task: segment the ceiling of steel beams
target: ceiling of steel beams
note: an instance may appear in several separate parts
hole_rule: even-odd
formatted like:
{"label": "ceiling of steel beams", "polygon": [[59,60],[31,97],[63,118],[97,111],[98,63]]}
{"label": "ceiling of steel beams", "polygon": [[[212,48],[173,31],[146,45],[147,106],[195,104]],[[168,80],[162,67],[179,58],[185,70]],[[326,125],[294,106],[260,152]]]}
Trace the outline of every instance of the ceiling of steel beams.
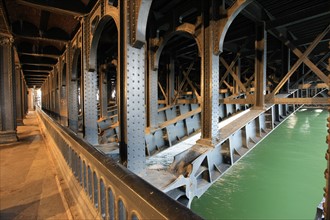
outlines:
{"label": "ceiling of steel beams", "polygon": [[[16,46],[27,84],[31,87],[35,85],[39,87],[57,62],[57,58],[64,52],[66,43],[72,38],[80,26],[79,17],[89,12],[95,4],[97,0],[2,0],[0,9],[0,33],[10,32],[14,37]],[[276,0],[255,0],[234,20],[226,35],[223,55],[226,60],[230,61],[239,52],[242,57],[246,58],[242,63],[242,69],[251,67],[251,75],[253,71],[255,22],[265,20],[268,33],[268,65],[274,72],[282,70],[280,66],[282,57],[281,48],[283,44],[278,38],[279,33],[281,34],[301,51],[303,52],[313,41],[330,23],[330,0]],[[195,24],[201,13],[201,0],[153,0],[148,25],[148,37],[157,37],[164,36],[183,23]],[[182,67],[186,66],[199,55],[194,42],[189,38],[174,36],[166,47],[166,51],[176,51],[175,57]],[[313,51],[309,57],[312,62],[316,63],[325,56],[329,56],[329,45],[330,33],[328,33]],[[225,0],[225,8],[230,7],[236,0]],[[327,72],[324,62],[320,62],[319,68],[323,71]],[[292,62],[298,59],[295,55],[292,55]],[[212,1],[218,4],[222,1]]]}
{"label": "ceiling of steel beams", "polygon": [[47,1],[41,0],[2,0],[1,7],[6,13],[2,14],[0,23],[1,32],[5,32],[1,27],[7,23],[10,31],[14,37],[14,41],[19,57],[27,85],[31,87],[35,86],[40,87],[52,69],[54,65],[58,62],[58,58],[63,54],[66,44],[74,35],[80,27],[79,17],[89,12],[95,4],[97,0],[51,0]]}

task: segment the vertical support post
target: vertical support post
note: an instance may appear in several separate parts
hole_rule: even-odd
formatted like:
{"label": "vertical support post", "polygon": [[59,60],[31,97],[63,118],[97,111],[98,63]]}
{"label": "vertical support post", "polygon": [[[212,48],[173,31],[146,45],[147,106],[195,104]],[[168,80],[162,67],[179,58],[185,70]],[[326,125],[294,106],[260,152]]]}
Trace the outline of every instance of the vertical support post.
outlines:
{"label": "vertical support post", "polygon": [[202,32],[202,40],[201,69],[202,76],[201,83],[202,104],[202,110],[201,115],[202,119],[201,134],[201,138],[197,143],[208,146],[214,146],[217,142],[219,134],[218,128],[219,116],[218,108],[219,104],[219,56],[213,53],[214,49],[214,44],[216,44],[214,32],[213,27],[214,27],[213,22],[215,21],[211,21],[210,10],[210,2],[210,0],[203,1],[203,8],[202,17],[203,21]]}
{"label": "vertical support post", "polygon": [[[282,76],[283,78],[286,74],[286,73],[290,71],[290,50],[286,45],[282,44]],[[286,83],[282,88],[282,91],[286,93],[289,93],[290,82],[290,78],[289,78]]]}
{"label": "vertical support post", "polygon": [[13,53],[14,53],[12,44],[14,39],[5,37],[0,39],[0,144],[14,142],[18,141],[16,127],[17,129],[16,118],[16,113],[15,92],[16,88],[15,83],[15,75],[14,58]]}
{"label": "vertical support post", "polygon": [[[241,58],[239,57],[235,66],[235,74],[237,75],[238,79],[241,79]],[[240,94],[240,90],[239,85],[233,78],[234,92],[232,93],[236,94]]]}
{"label": "vertical support post", "polygon": [[[330,204],[329,206],[330,200],[330,192],[329,194],[330,186],[330,115],[327,119],[328,125],[327,123],[328,130],[327,128],[328,134],[326,138],[326,143],[328,144],[328,148],[326,153],[327,167],[325,171],[326,185],[324,189],[325,191],[324,195],[325,199],[325,202],[323,203],[323,207],[325,218],[326,220],[330,220]],[[330,71],[330,57],[328,60],[328,71]],[[330,86],[330,75],[328,76],[329,80],[328,86]],[[328,111],[330,114],[330,107],[328,107]],[[328,95],[330,95],[330,91],[328,91]],[[330,48],[330,43],[329,46]]]}
{"label": "vertical support post", "polygon": [[136,1],[132,0],[120,1],[120,15],[121,19],[120,30],[120,55],[119,66],[121,74],[120,79],[121,84],[120,87],[119,111],[120,131],[120,154],[122,162],[127,165],[127,168],[136,173],[143,172],[145,165],[145,129],[146,125],[145,102],[145,50],[145,45],[138,49],[130,45],[130,33],[134,32],[136,27],[134,23],[130,18],[136,16],[137,7],[135,7]]}
{"label": "vertical support post", "polygon": [[106,118],[107,116],[108,99],[107,90],[107,83],[106,68],[107,64],[104,64],[100,66],[99,74],[99,78],[100,96],[100,117],[102,118]]}
{"label": "vertical support post", "polygon": [[174,104],[173,101],[175,94],[174,95],[175,85],[175,61],[173,57],[173,55],[171,55],[170,59],[168,81],[168,93],[167,91],[168,97],[168,105],[170,105]]}
{"label": "vertical support post", "polygon": [[[78,78],[78,74],[77,72],[79,68],[71,66],[72,71],[69,72],[71,76],[69,82],[70,82],[69,87],[68,104],[69,102],[69,128],[75,132],[77,133],[78,131],[78,81],[77,76]],[[69,62],[72,62],[72,65],[78,65],[78,63],[74,63],[73,60],[75,60],[76,57],[75,57]],[[78,56],[81,56],[81,53],[79,53]],[[75,69],[75,72],[72,70]]]}
{"label": "vertical support post", "polygon": [[255,52],[255,104],[254,108],[259,109],[264,109],[266,90],[266,80],[267,58],[267,33],[265,27],[265,22],[258,22],[256,25],[256,31]]}
{"label": "vertical support post", "polygon": [[61,74],[61,70],[60,72],[56,67],[55,69],[54,78],[53,76],[51,87],[53,87],[53,91],[52,96],[50,99],[51,105],[53,110],[51,111],[55,112],[55,116],[57,120],[60,120],[59,115],[60,117],[60,96],[61,82],[58,80],[60,79],[59,74]]}
{"label": "vertical support post", "polygon": [[[158,71],[152,67],[152,62],[148,60],[148,78],[149,76],[148,82],[149,86],[148,91],[148,96],[149,102],[148,106],[149,116],[149,126],[150,128],[154,128],[158,126]],[[150,57],[154,56],[153,52],[150,50],[148,50],[148,57]]]}
{"label": "vertical support post", "polygon": [[[97,93],[97,70],[89,70],[89,67],[87,66],[88,60],[87,52],[84,51],[83,56],[84,73],[83,80],[84,89],[83,93],[84,113],[84,137],[87,141],[93,145],[98,144],[98,140],[97,121],[98,117],[97,112],[97,99],[96,101]],[[89,47],[89,18],[85,16],[83,26],[83,46],[84,50],[85,50]]]}
{"label": "vertical support post", "polygon": [[21,69],[18,63],[17,65],[16,63],[15,67],[16,85],[16,121],[19,126],[23,125],[23,118],[24,114],[23,105],[22,100],[23,102],[22,91],[22,84],[21,73]]}
{"label": "vertical support post", "polygon": [[[240,80],[241,78],[241,58],[239,57],[235,66],[235,74],[236,74],[238,79]],[[239,83],[236,82],[234,78],[233,80],[234,84],[234,92],[232,93],[237,94],[239,95],[240,94],[240,90]],[[241,109],[241,105],[240,104],[236,104],[235,107],[235,112]]]}
{"label": "vertical support post", "polygon": [[22,95],[23,101],[22,99],[23,107],[23,118],[27,113],[27,107],[26,102],[27,98],[27,94],[25,81],[23,73],[21,73],[22,85],[23,86],[22,89]]}

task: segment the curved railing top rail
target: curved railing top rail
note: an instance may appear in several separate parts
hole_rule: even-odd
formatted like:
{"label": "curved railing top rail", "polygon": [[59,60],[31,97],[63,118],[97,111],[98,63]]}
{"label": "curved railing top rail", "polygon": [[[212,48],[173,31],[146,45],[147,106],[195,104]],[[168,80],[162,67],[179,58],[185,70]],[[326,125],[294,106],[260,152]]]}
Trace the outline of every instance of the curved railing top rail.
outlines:
{"label": "curved railing top rail", "polygon": [[37,110],[44,119],[49,121],[54,128],[65,140],[73,149],[84,157],[97,171],[101,176],[115,186],[121,193],[123,198],[128,197],[127,199],[136,204],[136,211],[143,214],[143,216],[148,216],[152,218],[158,217],[162,217],[166,219],[176,219],[180,218],[185,219],[201,219],[201,217],[194,213],[189,209],[176,201],[172,199],[156,188],[120,164],[100,152],[95,148],[66,127],[63,127],[55,121],[40,109]]}

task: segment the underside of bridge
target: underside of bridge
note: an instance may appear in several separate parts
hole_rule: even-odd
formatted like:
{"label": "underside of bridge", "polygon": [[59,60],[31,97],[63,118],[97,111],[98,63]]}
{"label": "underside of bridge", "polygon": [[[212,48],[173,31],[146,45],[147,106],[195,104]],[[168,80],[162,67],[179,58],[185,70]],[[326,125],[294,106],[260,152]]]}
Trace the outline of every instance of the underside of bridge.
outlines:
{"label": "underside of bridge", "polygon": [[[21,124],[28,109],[28,93],[34,93],[34,103],[40,114],[47,113],[60,128],[112,160],[138,175],[177,201],[189,206],[193,198],[201,196],[225,171],[250,150],[288,116],[303,105],[318,106],[329,108],[330,18],[330,2],[326,0],[273,1],[269,0],[107,0],[1,0],[0,8],[0,143],[17,142],[16,127]],[[57,135],[54,141],[59,147],[67,164],[77,176],[78,183],[84,188],[102,217],[110,215],[97,205],[103,202],[95,192],[102,192],[102,184],[97,181],[101,174],[79,147],[69,145],[68,139],[59,141],[64,135]],[[329,205],[329,149],[326,153],[328,164],[325,175],[327,179],[324,196]],[[72,150],[68,160],[63,152],[63,144]],[[324,202],[324,212],[330,220],[330,207]],[[179,150],[161,155],[172,148]],[[92,170],[95,176],[86,171],[86,166]],[[40,101],[36,91],[41,91]],[[329,146],[329,134],[326,141]]]}

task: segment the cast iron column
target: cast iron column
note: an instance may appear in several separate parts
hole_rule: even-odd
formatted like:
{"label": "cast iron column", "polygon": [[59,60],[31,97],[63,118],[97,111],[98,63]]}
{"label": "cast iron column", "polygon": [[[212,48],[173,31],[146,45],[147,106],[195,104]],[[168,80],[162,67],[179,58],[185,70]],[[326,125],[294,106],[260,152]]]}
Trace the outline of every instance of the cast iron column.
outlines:
{"label": "cast iron column", "polygon": [[133,47],[130,43],[130,30],[135,27],[132,17],[136,16],[136,10],[139,10],[135,6],[136,1],[130,0],[126,1],[120,1],[120,15],[121,19],[120,32],[120,61],[119,59],[120,79],[121,84],[120,87],[119,109],[120,133],[120,154],[122,162],[127,165],[127,168],[136,173],[142,172],[145,167],[145,131],[146,123],[145,100],[145,58],[145,44],[139,49]]}
{"label": "cast iron column", "polygon": [[168,77],[168,92],[167,90],[168,105],[172,105],[176,103],[173,103],[173,99],[175,95],[174,93],[175,87],[175,61],[173,57],[173,55],[171,55],[170,60]]}
{"label": "cast iron column", "polygon": [[[77,133],[78,131],[78,86],[78,80],[77,78],[78,74],[77,70],[81,68],[72,67],[72,74],[70,71],[69,88],[68,100],[69,108],[69,128],[73,131]],[[73,71],[73,70],[75,68],[75,71]],[[75,65],[77,65],[76,62]],[[80,57],[80,52],[79,55]]]}
{"label": "cast iron column", "polygon": [[265,24],[264,22],[260,22],[256,24],[256,31],[255,52],[255,104],[254,108],[259,109],[264,109],[265,105],[266,85],[266,80],[267,58],[267,33],[265,28]]}
{"label": "cast iron column", "polygon": [[17,125],[23,125],[23,120],[24,112],[22,92],[23,88],[23,83],[21,77],[21,69],[18,63],[17,65],[16,63],[15,67],[16,85],[16,117]]}
{"label": "cast iron column", "polygon": [[0,37],[0,144],[14,142],[18,141],[17,134],[16,113],[15,92],[16,88],[15,83],[15,72],[13,50],[13,39],[6,37]]}
{"label": "cast iron column", "polygon": [[[290,66],[290,50],[286,45],[282,45],[282,77],[283,77],[289,72],[291,67]],[[282,87],[282,91],[285,93],[289,93],[290,82],[290,78],[289,78],[285,85]]]}
{"label": "cast iron column", "polygon": [[[152,62],[148,59],[148,69],[149,67],[148,76],[148,82],[149,86],[148,95],[149,102],[147,106],[148,106],[149,116],[149,125],[152,129],[158,126],[158,70],[153,68]],[[148,57],[151,57],[155,55],[153,53],[150,49],[148,52]]]}
{"label": "cast iron column", "polygon": [[214,43],[218,43],[214,39],[212,24],[210,13],[210,1],[203,1],[203,14],[202,41],[203,49],[202,47],[201,61],[202,69],[201,67],[202,74],[202,78],[201,80],[202,84],[201,88],[202,100],[202,109],[201,116],[202,116],[201,139],[197,142],[200,144],[209,146],[213,146],[217,143],[217,139],[219,135],[218,127],[219,117],[219,56],[213,53],[214,49]]}
{"label": "cast iron column", "polygon": [[98,118],[97,109],[97,99],[96,101],[97,93],[97,69],[93,70],[89,70],[87,66],[88,60],[88,53],[86,53],[87,48],[88,48],[90,43],[89,38],[90,38],[89,31],[89,18],[85,17],[83,24],[83,42],[84,46],[83,61],[84,68],[83,77],[83,85],[84,89],[83,93],[84,113],[84,127],[85,131],[84,136],[87,141],[93,145],[98,144],[98,137],[97,122]]}
{"label": "cast iron column", "polygon": [[107,82],[107,76],[106,74],[107,64],[101,64],[99,68],[99,79],[100,101],[100,112],[101,118],[107,118],[108,97],[107,90],[108,85]]}

